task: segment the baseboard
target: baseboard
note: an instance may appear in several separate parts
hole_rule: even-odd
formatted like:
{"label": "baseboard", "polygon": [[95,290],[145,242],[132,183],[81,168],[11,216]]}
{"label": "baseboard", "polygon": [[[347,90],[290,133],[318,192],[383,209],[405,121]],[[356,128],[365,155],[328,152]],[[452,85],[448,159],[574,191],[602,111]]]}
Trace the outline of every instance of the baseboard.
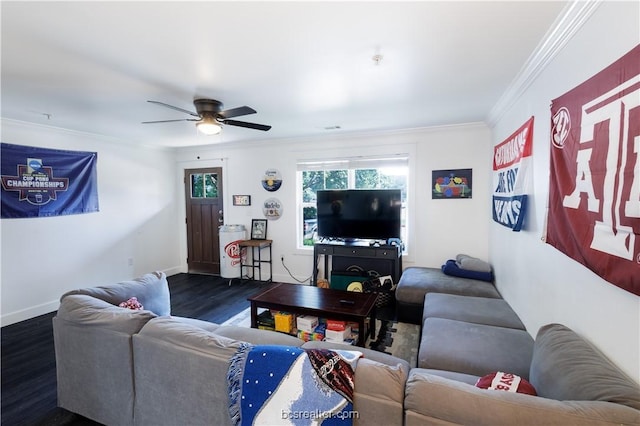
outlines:
{"label": "baseboard", "polygon": [[[38,305],[30,307],[14,312],[8,313],[0,316],[0,326],[2,327],[33,318],[42,315],[55,311],[59,308],[59,299],[58,299]],[[182,272],[180,267],[173,267],[161,271],[168,276],[174,275]]]}
{"label": "baseboard", "polygon": [[176,266],[174,267],[162,270],[162,272],[164,272],[167,277],[181,273],[185,272],[182,267],[178,266]]}
{"label": "baseboard", "polygon": [[58,310],[59,305],[59,301],[57,298],[56,300],[27,308],[22,310],[10,313],[0,316],[0,325],[2,327],[26,320]]}

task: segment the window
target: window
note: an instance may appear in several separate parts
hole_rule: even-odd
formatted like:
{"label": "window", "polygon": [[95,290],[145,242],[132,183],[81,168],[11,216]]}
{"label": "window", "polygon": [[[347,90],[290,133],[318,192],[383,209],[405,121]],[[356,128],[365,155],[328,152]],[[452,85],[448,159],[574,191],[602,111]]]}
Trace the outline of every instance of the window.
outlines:
{"label": "window", "polygon": [[401,236],[403,241],[407,242],[407,209],[408,155],[389,157],[355,158],[315,161],[298,161],[298,199],[300,208],[299,212],[301,235],[299,239],[299,246],[312,246],[317,239],[317,223],[316,194],[318,190],[331,189],[402,189],[402,215]]}
{"label": "window", "polygon": [[191,174],[191,198],[218,198],[217,174],[213,173],[199,173],[197,174]]}

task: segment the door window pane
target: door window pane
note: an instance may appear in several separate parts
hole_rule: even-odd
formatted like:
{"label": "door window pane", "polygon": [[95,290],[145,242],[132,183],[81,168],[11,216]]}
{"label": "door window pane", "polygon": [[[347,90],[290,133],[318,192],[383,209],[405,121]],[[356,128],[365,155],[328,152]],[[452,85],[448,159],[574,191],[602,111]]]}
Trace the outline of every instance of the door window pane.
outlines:
{"label": "door window pane", "polygon": [[217,198],[218,194],[217,175],[212,173],[208,173],[204,175],[205,185],[205,198]]}
{"label": "door window pane", "polygon": [[191,198],[218,198],[218,183],[217,174],[213,173],[206,173],[202,174],[191,174]]}
{"label": "door window pane", "polygon": [[203,198],[204,192],[204,188],[203,175],[201,174],[191,174],[191,198]]}

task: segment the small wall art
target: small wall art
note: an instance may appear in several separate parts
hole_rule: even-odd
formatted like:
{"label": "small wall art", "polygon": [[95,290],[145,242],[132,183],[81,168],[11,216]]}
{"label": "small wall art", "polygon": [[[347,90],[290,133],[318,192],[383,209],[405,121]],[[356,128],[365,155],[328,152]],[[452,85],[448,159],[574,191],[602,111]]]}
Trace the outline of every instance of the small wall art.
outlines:
{"label": "small wall art", "polygon": [[282,216],[283,212],[283,208],[282,204],[279,199],[275,198],[270,198],[264,201],[263,208],[263,213],[265,217],[269,220],[278,220]]}
{"label": "small wall art", "polygon": [[249,195],[233,195],[233,205],[236,206],[250,206],[251,204],[251,196]]}
{"label": "small wall art", "polygon": [[261,181],[263,188],[269,192],[273,192],[278,190],[282,184],[282,178],[281,174],[278,169],[267,169],[264,173],[263,177]]}
{"label": "small wall art", "polygon": [[472,198],[472,169],[453,169],[449,170],[436,170],[432,171],[432,199],[444,199],[467,198]]}

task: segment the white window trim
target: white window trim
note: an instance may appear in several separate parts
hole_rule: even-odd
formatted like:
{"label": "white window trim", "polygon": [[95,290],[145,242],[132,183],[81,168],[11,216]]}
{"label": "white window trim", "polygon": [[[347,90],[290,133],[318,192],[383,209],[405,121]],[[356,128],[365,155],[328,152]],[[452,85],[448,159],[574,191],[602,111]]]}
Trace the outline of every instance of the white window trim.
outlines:
{"label": "white window trim", "polygon": [[303,236],[302,197],[300,192],[302,184],[302,171],[312,171],[346,169],[349,170],[349,182],[348,187],[353,188],[354,184],[353,179],[355,169],[373,169],[398,166],[407,167],[409,172],[407,179],[407,194],[406,216],[407,241],[403,241],[406,255],[412,243],[411,231],[414,221],[412,203],[414,193],[413,188],[413,166],[412,155],[409,153],[396,153],[398,154],[346,157],[337,157],[321,159],[303,159],[297,160],[296,185],[296,245],[297,249],[304,253],[313,249],[313,246],[305,246],[301,244]]}

